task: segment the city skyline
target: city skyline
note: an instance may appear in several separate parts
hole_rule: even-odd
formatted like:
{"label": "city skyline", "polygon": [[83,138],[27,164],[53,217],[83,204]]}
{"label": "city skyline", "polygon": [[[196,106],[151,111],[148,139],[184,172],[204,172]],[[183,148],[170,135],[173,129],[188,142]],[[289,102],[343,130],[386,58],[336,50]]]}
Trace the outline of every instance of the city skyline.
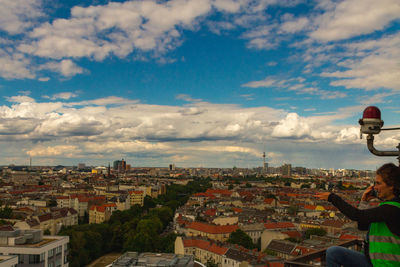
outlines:
{"label": "city skyline", "polygon": [[[395,0],[374,1],[370,0],[316,1],[232,0],[109,1],[103,0],[83,1],[5,0],[0,3],[0,139],[0,165],[28,163],[31,156],[37,165],[77,165],[80,161],[92,165],[101,165],[119,158],[129,159],[132,166],[167,166],[172,163],[182,167],[261,167],[265,150],[267,163],[273,166],[286,163],[309,168],[324,168],[373,169],[385,162],[397,162],[394,157],[381,158],[372,155],[367,149],[365,137],[360,141],[358,120],[366,106],[375,105],[380,107],[385,126],[399,126],[400,100],[400,4]],[[376,148],[384,150],[396,150],[400,137],[399,131],[381,133],[376,139]]]}

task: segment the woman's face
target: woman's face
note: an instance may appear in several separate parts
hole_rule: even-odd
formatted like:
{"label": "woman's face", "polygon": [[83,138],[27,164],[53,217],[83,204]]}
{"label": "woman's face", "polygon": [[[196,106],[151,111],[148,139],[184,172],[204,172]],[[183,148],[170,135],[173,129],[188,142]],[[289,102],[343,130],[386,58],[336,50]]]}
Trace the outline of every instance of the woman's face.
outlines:
{"label": "woman's face", "polygon": [[377,192],[379,198],[383,200],[389,200],[395,197],[394,193],[393,192],[393,186],[388,186],[384,181],[380,175],[376,175],[376,178],[374,188]]}

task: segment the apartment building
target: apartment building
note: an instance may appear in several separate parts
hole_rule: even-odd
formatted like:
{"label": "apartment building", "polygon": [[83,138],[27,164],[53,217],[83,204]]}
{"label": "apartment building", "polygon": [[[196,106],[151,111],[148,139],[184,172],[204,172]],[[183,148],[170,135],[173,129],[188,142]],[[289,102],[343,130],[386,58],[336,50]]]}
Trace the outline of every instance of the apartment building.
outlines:
{"label": "apartment building", "polygon": [[32,266],[39,267],[68,267],[69,265],[67,257],[68,253],[69,236],[43,236],[43,230],[23,230],[15,228],[11,226],[4,226],[0,228],[0,252],[1,256],[18,256],[17,264],[15,266],[15,260],[9,263],[11,264],[6,267],[16,266],[14,267],[28,267]]}

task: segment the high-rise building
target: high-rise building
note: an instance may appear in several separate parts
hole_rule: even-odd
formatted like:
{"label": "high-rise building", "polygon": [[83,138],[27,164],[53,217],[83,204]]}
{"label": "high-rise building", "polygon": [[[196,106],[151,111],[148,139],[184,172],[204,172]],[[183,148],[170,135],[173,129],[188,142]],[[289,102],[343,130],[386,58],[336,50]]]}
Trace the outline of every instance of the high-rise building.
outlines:
{"label": "high-rise building", "polygon": [[169,164],[169,170],[171,171],[175,171],[176,167],[175,168],[175,164]]}
{"label": "high-rise building", "polygon": [[122,172],[126,171],[126,162],[123,158],[122,160],[117,160],[113,162],[113,168],[115,171]]}
{"label": "high-rise building", "polygon": [[281,166],[281,172],[282,176],[285,176],[290,177],[291,175],[291,164],[285,164]]}

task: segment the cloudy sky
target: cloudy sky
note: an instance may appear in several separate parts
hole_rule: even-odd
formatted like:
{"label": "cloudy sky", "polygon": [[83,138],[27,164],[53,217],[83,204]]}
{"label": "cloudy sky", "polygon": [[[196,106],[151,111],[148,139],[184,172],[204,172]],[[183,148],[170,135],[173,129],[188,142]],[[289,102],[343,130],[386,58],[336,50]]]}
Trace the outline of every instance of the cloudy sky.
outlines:
{"label": "cloudy sky", "polygon": [[[262,151],[266,152],[270,166],[279,166],[284,163],[305,167],[374,169],[382,163],[396,159],[375,157],[367,151],[365,137],[360,141],[358,120],[366,106],[375,105],[380,108],[386,126],[400,126],[400,2],[396,0],[314,0],[174,0],[118,1],[96,0],[89,1],[67,0],[0,0],[0,165],[15,164],[28,164],[31,156],[35,165],[76,165],[81,162],[91,165],[106,165],[114,160],[124,158],[133,166],[166,166],[173,162],[179,167],[256,167],[262,165]],[[400,131],[390,131],[376,137],[376,148],[383,150],[393,150],[400,141]]]}

